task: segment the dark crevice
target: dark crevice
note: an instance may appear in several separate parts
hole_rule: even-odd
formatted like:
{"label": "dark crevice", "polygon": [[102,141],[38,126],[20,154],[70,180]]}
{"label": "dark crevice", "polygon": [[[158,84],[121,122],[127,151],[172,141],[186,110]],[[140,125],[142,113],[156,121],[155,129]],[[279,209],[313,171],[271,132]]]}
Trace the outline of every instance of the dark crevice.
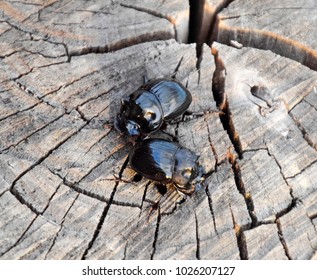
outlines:
{"label": "dark crevice", "polygon": [[[135,203],[131,203],[127,201],[123,202],[123,201],[116,200],[110,197],[108,198],[105,197],[79,187],[78,186],[81,182],[86,176],[82,177],[78,182],[69,182],[66,178],[66,176],[62,176],[58,173],[48,167],[47,167],[51,172],[53,174],[59,177],[63,182],[63,184],[76,192],[89,197],[92,198],[96,199],[99,201],[108,203],[111,201],[112,204],[120,206],[124,206],[140,208],[142,207],[140,205]],[[116,186],[119,182],[120,184],[120,178],[113,180],[116,181]],[[125,169],[128,165],[125,165],[126,161],[125,161],[123,166]]]}
{"label": "dark crevice", "polygon": [[295,207],[296,207],[296,205],[300,200],[293,195],[293,190],[292,186],[288,183],[287,179],[289,179],[290,178],[286,178],[284,174],[283,175],[282,167],[274,155],[274,154],[271,153],[266,142],[265,143],[266,149],[269,156],[274,160],[278,167],[281,175],[285,183],[289,188],[289,192],[292,199],[290,205],[285,209],[278,214],[277,213],[277,217],[279,217],[287,213]]}
{"label": "dark crevice", "polygon": [[162,41],[172,39],[169,33],[167,32],[156,32],[158,33],[148,34],[142,34],[133,38],[134,39],[126,38],[128,39],[123,39],[115,43],[102,46],[97,46],[95,47],[91,46],[87,47],[83,47],[79,49],[69,50],[69,60],[71,60],[71,57],[76,56],[80,56],[93,53],[98,54],[102,54],[117,51],[125,48],[144,43],[155,41]]}
{"label": "dark crevice", "polygon": [[244,181],[243,183],[240,167],[234,155],[229,152],[228,155],[229,163],[231,164],[234,175],[234,178],[236,186],[239,192],[243,197],[245,201],[249,215],[251,219],[251,228],[257,227],[258,223],[258,219],[256,216],[255,212],[253,199],[250,192],[247,192],[244,186]]}
{"label": "dark crevice", "polygon": [[312,141],[309,136],[306,130],[302,125],[301,123],[292,112],[289,112],[289,115],[292,119],[301,132],[304,140],[308,143],[308,145],[312,147],[313,149],[317,150],[317,144]]}
{"label": "dark crevice", "polygon": [[229,204],[230,208],[233,225],[233,228],[235,232],[237,243],[239,250],[240,259],[243,260],[247,260],[249,259],[248,254],[246,239],[242,227],[236,223],[234,215],[230,205]]}
{"label": "dark crevice", "polygon": [[19,145],[20,143],[28,141],[28,139],[34,135],[35,134],[44,129],[50,125],[57,121],[65,115],[63,114],[60,115],[54,119],[44,124],[27,135],[23,138],[15,143],[1,150],[0,149],[0,153],[3,153],[9,150],[10,149],[15,147]]}
{"label": "dark crevice", "polygon": [[140,209],[141,209],[139,216],[139,218],[141,217],[144,203],[145,202],[148,189],[152,182],[150,181],[145,185],[144,192],[142,198],[141,205]]}
{"label": "dark crevice", "polygon": [[182,56],[177,65],[175,68],[175,69],[172,75],[171,74],[171,78],[175,79],[180,67],[184,57]]}
{"label": "dark crevice", "polygon": [[290,253],[285,240],[283,236],[282,227],[279,219],[276,219],[276,221],[278,232],[279,239],[284,249],[285,254],[288,259],[291,260],[292,260]]}
{"label": "dark crevice", "polygon": [[31,110],[35,107],[42,103],[42,101],[38,101],[38,102],[30,106],[15,112],[7,115],[1,118],[0,117],[0,122],[1,122],[9,118],[20,114],[29,110]]}
{"label": "dark crevice", "polygon": [[[174,203],[174,206],[170,211],[161,213],[161,216],[165,216],[172,215],[178,208],[178,207],[186,201],[186,197],[184,196],[183,195],[182,199],[179,200]],[[153,202],[147,201],[149,202],[156,207],[158,207],[160,203],[155,202],[151,201]]]}
{"label": "dark crevice", "polygon": [[160,207],[158,207],[158,211],[156,227],[154,235],[154,238],[152,246],[153,249],[151,253],[150,259],[153,260],[154,258],[154,257],[156,250],[156,246],[158,238],[160,225],[161,218]]}
{"label": "dark crevice", "polygon": [[[208,124],[207,124],[208,140],[209,144],[215,159],[215,162],[214,171],[217,172],[217,170],[219,163],[219,158],[215,147],[212,142],[211,133],[211,132],[209,128]],[[206,122],[206,118],[204,118],[205,123]]]}
{"label": "dark crevice", "polygon": [[178,34],[177,29],[175,25],[175,20],[174,18],[167,15],[168,16],[166,16],[159,12],[154,10],[148,9],[144,7],[139,7],[134,5],[128,4],[126,4],[120,3],[121,6],[124,7],[136,10],[137,11],[146,13],[159,18],[164,19],[168,21],[173,25],[174,31],[175,40],[178,40]]}
{"label": "dark crevice", "polygon": [[248,257],[247,245],[245,236],[243,230],[237,225],[236,227],[235,225],[235,230],[237,242],[239,250],[240,259],[242,260],[246,260],[250,259]]}
{"label": "dark crevice", "polygon": [[222,123],[223,127],[227,132],[230,139],[240,159],[244,158],[243,157],[243,153],[241,141],[240,141],[238,132],[236,131],[234,126],[233,119],[229,106],[225,91],[225,84],[226,70],[225,66],[216,49],[212,49],[212,53],[214,57],[216,69],[213,75],[212,82],[212,88],[214,99],[218,108],[223,114],[219,114],[220,119]]}
{"label": "dark crevice", "polygon": [[67,141],[72,137],[78,133],[86,124],[84,124],[78,129],[77,129],[71,134],[62,141],[60,142],[43,156],[37,160],[25,170],[14,179],[10,188],[10,192],[14,195],[21,204],[25,205],[33,212],[39,215],[40,213],[28,202],[21,196],[15,188],[16,183],[26,174],[32,170],[34,168],[39,165],[47,158],[56,150]]}
{"label": "dark crevice", "polygon": [[217,236],[219,235],[217,229],[215,215],[214,213],[212,200],[211,195],[208,188],[205,188],[205,190],[208,200],[209,207],[213,222],[215,232]]}
{"label": "dark crevice", "polygon": [[214,15],[212,18],[210,26],[207,37],[207,39],[206,43],[210,46],[211,46],[214,40],[213,35],[214,32],[217,26],[216,24],[218,15],[221,11],[228,7],[234,0],[223,0],[223,1],[220,5],[216,7],[216,10]]}
{"label": "dark crevice", "polygon": [[196,213],[194,213],[195,215],[195,220],[196,236],[196,259],[199,260],[201,259],[200,254],[200,244],[199,229],[199,225]]}
{"label": "dark crevice", "polygon": [[245,47],[260,49],[265,50],[269,50],[274,53],[298,62],[312,70],[317,70],[317,51],[312,49],[297,41],[278,34],[273,32],[257,29],[251,29],[239,27],[235,27],[223,25],[220,29],[219,24],[220,20],[217,16],[215,30],[212,36],[213,40],[225,45],[232,46],[232,40]]}
{"label": "dark crevice", "polygon": [[[101,229],[103,225],[108,212],[110,208],[111,202],[111,198],[110,200],[105,206],[98,223],[92,238],[84,252],[81,259],[84,260],[85,260],[89,251],[92,247],[95,241],[99,235]],[[111,194],[111,197],[112,199],[116,191],[116,187],[115,186]]]}
{"label": "dark crevice", "polygon": [[205,43],[211,47],[212,41],[212,35],[214,31],[216,25],[217,15],[224,9],[230,5],[234,0],[224,0],[218,5],[209,4],[209,1],[205,0],[189,0],[190,10],[189,28],[189,32],[188,43],[197,43],[199,51],[201,53],[202,45]]}
{"label": "dark crevice", "polygon": [[2,253],[0,254],[0,258],[6,254],[12,249],[19,244],[24,237],[26,233],[27,233],[38,217],[38,216],[37,214],[34,218],[22,233],[20,236],[12,246],[11,246]]}
{"label": "dark crevice", "polygon": [[276,213],[276,218],[278,219],[283,216],[287,214],[291,211],[300,203],[301,203],[299,199],[297,198],[293,198],[291,202],[287,207]]}
{"label": "dark crevice", "polygon": [[[115,186],[114,187],[110,196],[109,202],[105,206],[100,218],[97,226],[94,233],[92,238],[83,254],[81,259],[84,260],[85,260],[89,251],[92,247],[99,234],[109,210],[114,199],[115,193],[116,193],[119,182],[116,182]],[[118,178],[121,179],[124,171],[128,164],[128,158],[127,158],[122,166],[120,172],[119,170]]]}
{"label": "dark crevice", "polygon": [[312,167],[313,165],[317,164],[317,160],[312,161],[309,165],[308,165],[305,167],[299,172],[291,176],[285,177],[285,180],[292,179],[296,178],[298,176],[304,172],[308,169]]}
{"label": "dark crevice", "polygon": [[[53,105],[48,102],[50,101],[46,101],[43,97],[46,97],[44,96],[39,96],[31,90],[31,89],[24,85],[19,81],[17,80],[19,79],[23,76],[30,74],[34,68],[31,68],[33,69],[29,72],[25,74],[21,75],[17,78],[13,79],[19,87],[19,88],[25,92],[30,96],[34,97],[41,102],[37,104],[43,103],[47,105],[53,109],[55,109],[57,108]],[[49,66],[54,65],[52,64],[48,65],[47,66]],[[42,67],[37,67],[37,69],[41,68]],[[47,67],[46,66],[42,66],[45,67]],[[61,63],[56,63],[59,64]]]}
{"label": "dark crevice", "polygon": [[316,232],[317,232],[317,228],[316,227],[317,225],[315,225],[313,224],[313,220],[317,218],[317,211],[316,213],[309,215],[308,216],[312,223],[314,227]]}
{"label": "dark crevice", "polygon": [[84,114],[80,109],[78,105],[74,110],[76,111],[84,122],[89,122],[90,120],[91,119],[87,119]]}
{"label": "dark crevice", "polygon": [[[59,235],[63,228],[63,223],[64,225],[65,218],[73,206],[79,196],[79,193],[78,193],[71,204],[65,212],[65,213],[62,218],[62,221],[60,225],[60,229],[59,230],[54,238],[50,247],[45,255],[44,259],[47,259],[47,257],[51,251],[54,246]],[[54,194],[57,193],[58,188]],[[48,204],[46,208],[50,205]],[[44,210],[43,213],[45,212]]]}
{"label": "dark crevice", "polygon": [[127,250],[129,243],[129,241],[127,241],[124,248],[123,258],[121,259],[126,260],[127,258]]}
{"label": "dark crevice", "polygon": [[228,101],[226,99],[225,102],[221,108],[221,109],[223,113],[219,115],[221,121],[224,129],[226,130],[235,150],[239,157],[239,159],[243,159],[243,154],[242,145],[239,136],[238,132],[235,129],[233,122],[232,115],[230,110]]}

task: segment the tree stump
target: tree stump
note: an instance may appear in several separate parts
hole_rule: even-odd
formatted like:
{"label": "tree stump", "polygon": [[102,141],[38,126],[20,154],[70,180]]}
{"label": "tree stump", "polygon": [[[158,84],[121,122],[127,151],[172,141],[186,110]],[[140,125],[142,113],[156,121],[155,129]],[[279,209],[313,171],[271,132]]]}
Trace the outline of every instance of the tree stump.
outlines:
{"label": "tree stump", "polygon": [[[15,1],[5,0],[0,2],[0,168],[0,259],[317,259],[317,49],[315,37],[317,24],[316,1],[285,0],[275,1],[226,0],[184,1],[171,0],[163,1],[82,1],[51,0],[45,1]],[[133,144],[111,126],[120,106],[120,99],[130,94],[143,84],[144,76],[150,79],[173,76],[188,88],[193,98],[189,115],[150,136],[170,139],[200,154],[200,162],[211,175],[206,179],[206,187],[187,197],[179,193],[170,185],[164,186],[140,177],[129,166],[127,156]]]}

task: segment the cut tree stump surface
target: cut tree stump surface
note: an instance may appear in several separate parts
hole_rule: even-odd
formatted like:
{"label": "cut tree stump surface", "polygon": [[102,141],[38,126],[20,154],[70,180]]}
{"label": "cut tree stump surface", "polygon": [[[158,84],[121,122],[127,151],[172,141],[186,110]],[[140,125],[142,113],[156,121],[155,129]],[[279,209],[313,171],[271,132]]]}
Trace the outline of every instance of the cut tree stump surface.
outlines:
{"label": "cut tree stump surface", "polygon": [[[317,32],[317,2],[292,0],[272,1],[221,0],[215,1],[132,1],[70,1],[62,0],[40,1],[15,1],[3,0],[0,7],[0,259],[317,259]],[[129,166],[127,156],[133,144],[125,137],[120,135],[111,125],[120,107],[120,99],[127,96],[143,84],[145,75],[148,79],[174,77],[189,89],[193,98],[188,115],[151,136],[173,140],[196,152],[206,172],[210,172],[205,188],[197,189],[193,195],[185,197],[171,185],[163,186],[139,176]]]}

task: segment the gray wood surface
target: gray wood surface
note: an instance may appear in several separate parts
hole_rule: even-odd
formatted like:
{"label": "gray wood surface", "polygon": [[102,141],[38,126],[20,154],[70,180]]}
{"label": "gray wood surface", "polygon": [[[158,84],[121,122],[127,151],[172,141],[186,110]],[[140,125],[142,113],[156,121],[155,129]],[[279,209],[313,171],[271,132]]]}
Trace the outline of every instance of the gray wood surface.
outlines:
{"label": "gray wood surface", "polygon": [[[0,259],[317,259],[317,92],[316,1],[249,1],[239,0],[197,1],[195,8],[192,1],[167,0],[163,1],[70,1],[62,0],[40,1],[5,1],[0,1]],[[190,90],[194,99],[188,110],[194,113],[153,135],[169,139],[172,134],[182,145],[200,154],[200,161],[207,172],[214,172],[207,178],[205,187],[186,197],[167,184],[164,196],[155,182],[137,176],[127,163],[127,156],[133,143],[110,127],[120,107],[120,100],[142,85],[146,75],[149,79],[174,76]],[[188,38],[198,43],[187,44]]]}

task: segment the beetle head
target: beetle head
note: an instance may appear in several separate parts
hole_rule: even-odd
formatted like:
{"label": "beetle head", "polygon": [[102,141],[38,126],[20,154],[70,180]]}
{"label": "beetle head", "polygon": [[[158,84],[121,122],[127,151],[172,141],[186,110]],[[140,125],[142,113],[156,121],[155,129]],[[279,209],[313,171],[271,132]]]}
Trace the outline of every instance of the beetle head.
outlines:
{"label": "beetle head", "polygon": [[125,135],[130,136],[139,136],[141,133],[140,127],[138,123],[137,122],[133,120],[133,116],[138,111],[134,102],[129,100],[130,99],[121,99],[121,107],[120,112],[117,116],[115,120],[114,125],[118,132]]}
{"label": "beetle head", "polygon": [[140,128],[138,124],[132,120],[128,120],[119,114],[116,119],[114,123],[115,128],[122,134],[129,136],[139,136],[141,133]]}
{"label": "beetle head", "polygon": [[117,117],[114,124],[116,129],[122,134],[129,136],[138,136],[143,134],[145,135],[150,133],[158,129],[163,122],[163,114],[162,109],[157,98],[151,93],[144,90],[138,90],[131,95],[130,95],[128,99],[122,99],[120,112]]}
{"label": "beetle head", "polygon": [[191,151],[183,148],[180,148],[177,152],[175,156],[175,163],[173,177],[173,181],[177,186],[178,190],[186,194],[192,194],[195,190],[203,187],[205,178],[203,177],[204,172],[203,168],[198,162],[198,156]]}

